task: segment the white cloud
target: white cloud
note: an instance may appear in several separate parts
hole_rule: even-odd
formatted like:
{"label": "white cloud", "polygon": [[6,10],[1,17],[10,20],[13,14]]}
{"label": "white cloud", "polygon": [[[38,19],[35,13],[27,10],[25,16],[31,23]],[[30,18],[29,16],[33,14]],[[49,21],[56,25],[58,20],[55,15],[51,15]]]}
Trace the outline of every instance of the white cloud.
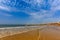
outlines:
{"label": "white cloud", "polygon": [[[53,16],[57,10],[60,10],[60,0],[56,1],[58,0],[51,1],[53,0],[49,0],[48,3],[50,3],[51,7],[50,6],[50,10],[46,10],[40,9],[41,11],[40,12],[30,13],[31,14],[35,17],[35,16],[37,17],[40,16],[38,17],[43,17],[48,16],[46,17]],[[42,14],[43,14],[43,15],[42,16]]]}
{"label": "white cloud", "polygon": [[[53,16],[57,10],[60,10],[60,0],[53,0],[55,1],[51,0],[48,0],[49,5],[51,6],[50,9],[51,10],[45,10],[41,8],[42,9],[38,9],[40,10],[35,12],[35,10],[33,13],[32,8],[28,8],[24,10],[16,9],[18,8],[12,8],[14,9],[4,6],[0,6],[0,9],[9,11],[13,11],[16,12],[14,11],[19,12],[25,12],[29,15],[31,16],[32,20],[29,21],[33,22],[35,20],[42,20],[44,22],[52,22],[59,21],[60,19],[60,17],[58,18],[55,17],[54,19]],[[34,9],[36,9],[41,6],[42,6],[43,3],[45,7],[44,1],[45,3],[45,0],[31,0],[31,2],[28,1],[30,0],[23,0],[28,3],[29,3],[33,6],[36,7],[36,6],[38,7]],[[9,14],[4,14],[2,15],[9,16],[13,16]],[[47,18],[45,19],[44,20],[42,19],[45,17]],[[40,4],[41,4],[41,5],[40,6]],[[51,18],[50,19],[50,17],[51,17]]]}
{"label": "white cloud", "polygon": [[57,11],[55,10],[60,10],[60,0],[54,0],[51,4],[50,2],[51,8],[51,10]]}
{"label": "white cloud", "polygon": [[10,8],[4,6],[0,6],[0,10],[3,10],[10,11]]}
{"label": "white cloud", "polygon": [[32,16],[31,17],[35,18],[36,19],[40,19],[46,17],[52,17],[55,13],[52,11],[40,10],[42,11],[30,13],[28,14]]}
{"label": "white cloud", "polygon": [[[44,23],[55,22],[60,22],[60,17],[56,18],[58,17],[52,17],[54,16],[56,11],[60,10],[60,0],[53,0],[55,1],[49,0],[48,3],[49,3],[51,7],[50,6],[50,10],[46,10],[40,9],[40,11],[36,12],[32,12],[28,14],[31,15],[32,20],[31,18],[30,22],[32,23],[39,22]],[[56,14],[56,16],[57,16],[57,15]],[[45,17],[47,18],[44,18]],[[43,22],[41,22],[41,21],[42,21]]]}

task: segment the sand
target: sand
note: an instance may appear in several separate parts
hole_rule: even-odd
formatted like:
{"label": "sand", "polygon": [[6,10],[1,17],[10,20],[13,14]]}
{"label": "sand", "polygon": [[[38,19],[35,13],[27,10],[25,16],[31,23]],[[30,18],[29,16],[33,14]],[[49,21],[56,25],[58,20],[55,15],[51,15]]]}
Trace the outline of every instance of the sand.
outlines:
{"label": "sand", "polygon": [[23,32],[25,33],[16,34],[11,36],[7,36],[0,39],[1,40],[38,40],[38,36],[39,36],[38,30],[31,30],[33,31]]}
{"label": "sand", "polygon": [[[19,30],[19,32],[16,32],[16,33],[15,32],[16,30],[14,32],[11,32],[16,34],[5,36],[0,38],[0,40],[60,40],[60,27],[57,27],[57,26],[44,26],[44,27],[37,27],[37,28],[36,27],[30,27],[30,28],[23,30],[23,32],[20,31],[22,29]],[[27,31],[27,30],[29,30]],[[22,28],[23,29],[23,28]]]}

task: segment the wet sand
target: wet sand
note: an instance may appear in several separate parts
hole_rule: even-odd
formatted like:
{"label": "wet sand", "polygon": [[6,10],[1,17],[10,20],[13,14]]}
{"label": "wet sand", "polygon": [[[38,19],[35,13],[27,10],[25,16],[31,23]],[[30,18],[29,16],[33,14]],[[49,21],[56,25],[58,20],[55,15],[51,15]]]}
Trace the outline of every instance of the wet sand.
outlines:
{"label": "wet sand", "polygon": [[[40,26],[42,27],[38,26],[39,27],[31,27],[19,28],[11,28],[7,29],[9,28],[5,29],[5,31],[8,30],[7,32],[3,32],[3,33],[0,32],[1,37],[0,35],[0,40],[60,40],[60,27],[58,26],[59,27],[55,26]],[[2,28],[2,30],[3,30],[3,29]],[[0,29],[0,31],[1,31],[1,30]],[[12,30],[13,30],[13,31],[12,32]],[[1,34],[2,34],[2,35],[1,36]],[[7,36],[6,37],[6,35],[7,35]]]}

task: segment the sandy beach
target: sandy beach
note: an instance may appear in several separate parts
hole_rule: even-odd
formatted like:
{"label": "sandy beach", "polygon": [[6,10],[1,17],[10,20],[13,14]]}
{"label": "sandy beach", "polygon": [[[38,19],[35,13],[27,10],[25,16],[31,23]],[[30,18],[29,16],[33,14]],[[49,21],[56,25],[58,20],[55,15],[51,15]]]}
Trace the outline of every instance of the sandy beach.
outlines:
{"label": "sandy beach", "polygon": [[4,28],[6,29],[2,28],[0,30],[0,40],[60,40],[60,27],[58,26],[59,27],[55,26],[40,26],[34,27],[30,26],[32,27],[21,27],[23,28],[18,27],[8,28]]}

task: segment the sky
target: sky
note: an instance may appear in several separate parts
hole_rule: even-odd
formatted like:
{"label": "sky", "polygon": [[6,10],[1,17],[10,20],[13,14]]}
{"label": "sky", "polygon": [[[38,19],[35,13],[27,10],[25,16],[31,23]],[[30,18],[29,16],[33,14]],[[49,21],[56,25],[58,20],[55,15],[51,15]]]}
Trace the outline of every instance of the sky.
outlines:
{"label": "sky", "polygon": [[60,0],[0,0],[0,24],[38,24],[47,23],[56,22],[60,22]]}

